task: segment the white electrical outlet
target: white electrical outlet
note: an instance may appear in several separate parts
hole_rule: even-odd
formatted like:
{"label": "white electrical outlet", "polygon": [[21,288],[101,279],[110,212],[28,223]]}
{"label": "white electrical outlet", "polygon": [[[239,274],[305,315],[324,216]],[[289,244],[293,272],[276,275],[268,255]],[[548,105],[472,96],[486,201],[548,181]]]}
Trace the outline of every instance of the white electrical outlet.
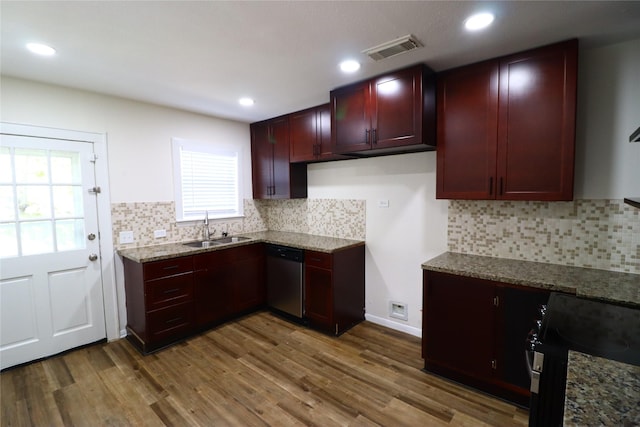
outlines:
{"label": "white electrical outlet", "polygon": [[134,241],[134,235],[133,231],[121,231],[119,237],[120,244],[124,244],[133,243]]}
{"label": "white electrical outlet", "polygon": [[154,238],[161,238],[166,237],[166,230],[162,229],[158,230],[155,230],[154,233]]}
{"label": "white electrical outlet", "polygon": [[381,208],[389,208],[389,200],[387,199],[381,199],[379,200],[378,201],[378,207]]}

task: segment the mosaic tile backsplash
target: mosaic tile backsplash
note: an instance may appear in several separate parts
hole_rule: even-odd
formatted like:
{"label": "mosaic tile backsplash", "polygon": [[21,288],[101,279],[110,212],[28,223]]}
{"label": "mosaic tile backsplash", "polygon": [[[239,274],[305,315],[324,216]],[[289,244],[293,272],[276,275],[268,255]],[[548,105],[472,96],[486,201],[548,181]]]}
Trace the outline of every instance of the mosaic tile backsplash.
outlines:
{"label": "mosaic tile backsplash", "polygon": [[543,262],[640,274],[640,209],[624,204],[622,200],[576,200],[572,202],[466,201],[452,200],[449,205],[448,241],[449,251],[453,252]]}
{"label": "mosaic tile backsplash", "polygon": [[[210,230],[218,237],[224,231],[234,234],[263,231],[267,230],[301,232],[325,236],[364,240],[365,234],[366,202],[362,200],[305,199],[289,200],[257,200],[245,199],[244,204],[244,218],[211,221]],[[113,234],[113,240],[117,249],[202,239],[204,226],[199,222],[175,223],[175,202],[135,202],[133,203],[113,203],[111,207]],[[134,244],[120,244],[119,239],[120,231],[134,231]],[[167,237],[154,239],[154,230],[166,230]]]}

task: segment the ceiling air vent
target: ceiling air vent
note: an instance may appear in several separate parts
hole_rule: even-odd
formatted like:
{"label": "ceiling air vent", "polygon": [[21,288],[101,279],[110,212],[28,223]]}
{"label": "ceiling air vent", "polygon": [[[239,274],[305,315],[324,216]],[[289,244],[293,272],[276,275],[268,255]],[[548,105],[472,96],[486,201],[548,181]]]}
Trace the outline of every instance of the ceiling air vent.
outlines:
{"label": "ceiling air vent", "polygon": [[406,52],[416,49],[423,46],[421,42],[416,39],[413,35],[407,35],[365,50],[362,52],[374,60],[377,61],[384,59]]}

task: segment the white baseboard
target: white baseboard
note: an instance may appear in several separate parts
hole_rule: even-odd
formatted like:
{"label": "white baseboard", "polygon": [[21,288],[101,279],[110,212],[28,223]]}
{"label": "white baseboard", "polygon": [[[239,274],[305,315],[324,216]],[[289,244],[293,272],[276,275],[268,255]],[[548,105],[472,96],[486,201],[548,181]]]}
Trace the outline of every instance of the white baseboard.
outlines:
{"label": "white baseboard", "polygon": [[366,313],[365,318],[367,321],[399,331],[418,337],[422,337],[422,329],[396,322],[390,320],[385,318]]}

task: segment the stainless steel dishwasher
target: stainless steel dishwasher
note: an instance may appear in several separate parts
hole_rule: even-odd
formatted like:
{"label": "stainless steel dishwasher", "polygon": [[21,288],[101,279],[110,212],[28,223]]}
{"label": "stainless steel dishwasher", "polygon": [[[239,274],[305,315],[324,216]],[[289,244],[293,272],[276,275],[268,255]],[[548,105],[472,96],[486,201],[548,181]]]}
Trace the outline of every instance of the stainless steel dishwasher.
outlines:
{"label": "stainless steel dishwasher", "polygon": [[277,245],[269,244],[267,247],[267,302],[270,307],[275,310],[298,319],[302,319],[304,312],[304,277],[303,272],[304,252],[303,250]]}

